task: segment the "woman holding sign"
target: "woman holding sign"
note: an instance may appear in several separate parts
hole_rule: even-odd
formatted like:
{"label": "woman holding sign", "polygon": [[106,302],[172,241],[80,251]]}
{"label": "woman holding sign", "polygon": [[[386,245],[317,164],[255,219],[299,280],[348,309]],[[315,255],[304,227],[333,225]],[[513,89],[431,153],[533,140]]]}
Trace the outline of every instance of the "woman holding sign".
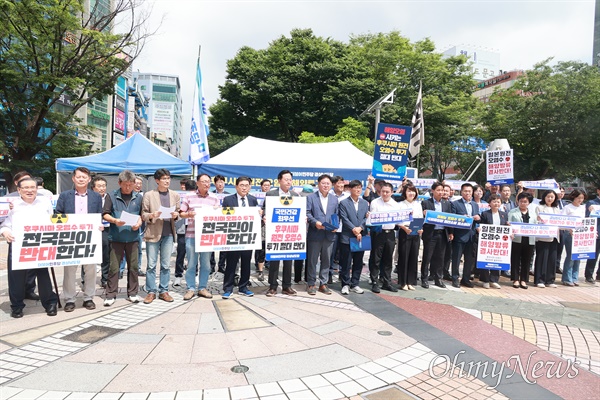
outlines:
{"label": "woman holding sign", "polygon": [[410,184],[403,187],[402,195],[405,200],[399,203],[400,209],[412,209],[413,223],[407,222],[400,226],[398,242],[398,252],[399,256],[398,265],[398,280],[401,290],[414,290],[417,283],[417,268],[423,220],[423,211],[420,202],[416,201],[418,197],[418,190],[414,185]]}
{"label": "woman holding sign", "polygon": [[[482,213],[480,222],[481,224],[498,225],[509,225],[508,220],[508,213],[500,210],[502,203],[501,197],[493,193],[488,199],[490,205],[490,209]],[[491,287],[497,289],[502,289],[499,284],[500,270],[480,269],[480,281],[483,282],[483,288],[487,289]]]}
{"label": "woman holding sign", "polygon": [[[511,278],[514,288],[528,289],[529,267],[533,254],[535,243],[535,237],[519,236],[515,236],[512,242],[511,265]],[[517,196],[517,201],[518,207],[510,210],[508,214],[510,222],[526,223],[531,224],[537,222],[535,211],[529,210],[529,206],[533,200],[533,196],[529,193],[523,192]]]}
{"label": "woman holding sign", "polygon": [[[579,286],[578,281],[580,260],[571,260],[572,253],[573,233],[572,229],[568,229],[568,234],[564,236],[565,241],[564,245],[566,252],[566,258],[563,266],[562,283],[566,286]],[[581,189],[576,189],[571,192],[569,196],[571,203],[565,206],[562,211],[563,215],[574,216],[585,218],[585,207],[583,204],[586,198],[585,193]]]}
{"label": "woman holding sign", "polygon": [[[555,283],[556,271],[555,273],[558,244],[558,238],[537,238],[535,250],[536,254],[534,272],[534,283],[538,288],[553,287],[557,287]],[[540,205],[536,207],[537,219],[540,223],[545,223],[539,215],[541,213],[560,214],[560,210],[558,207],[558,199],[554,190],[547,190],[543,193]]]}

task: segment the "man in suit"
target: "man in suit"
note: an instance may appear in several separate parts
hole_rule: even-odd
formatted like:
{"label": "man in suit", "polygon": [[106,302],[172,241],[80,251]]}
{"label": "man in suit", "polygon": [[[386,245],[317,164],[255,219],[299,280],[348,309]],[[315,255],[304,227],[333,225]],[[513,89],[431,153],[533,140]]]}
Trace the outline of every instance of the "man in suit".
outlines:
{"label": "man in suit", "polygon": [[[98,222],[102,224],[102,199],[99,194],[88,188],[88,185],[91,179],[89,170],[84,167],[79,167],[74,170],[72,178],[74,189],[65,191],[60,194],[55,209],[57,214],[98,214]],[[72,312],[75,308],[76,282],[76,273],[78,266],[64,266],[63,291],[65,301],[64,312]],[[83,285],[84,301],[82,306],[91,311],[96,308],[93,298],[95,294],[96,276],[96,264],[89,264],[83,266],[85,277]]]}
{"label": "man in suit", "polygon": [[338,200],[330,191],[332,183],[330,175],[323,174],[318,179],[318,191],[308,196],[307,197],[307,218],[308,222],[307,243],[307,261],[306,265],[307,275],[307,291],[309,295],[316,295],[316,280],[317,276],[316,267],[320,258],[320,270],[319,275],[320,285],[318,290],[325,294],[330,295],[331,291],[327,286],[331,257],[336,230],[328,231],[322,223],[331,223],[332,216],[338,214]]}
{"label": "man in suit", "polygon": [[[265,196],[288,197],[299,197],[298,194],[290,189],[293,181],[293,174],[288,170],[283,170],[278,173],[277,179],[279,183],[279,187],[266,192]],[[283,260],[282,293],[288,295],[294,296],[298,294],[292,287],[292,270],[293,260]],[[280,260],[271,260],[269,264],[269,274],[268,276],[269,288],[265,295],[272,298],[277,292],[278,284],[279,268]],[[263,207],[263,212],[266,206],[266,198]],[[264,221],[268,224],[271,221]]]}
{"label": "man in suit", "polygon": [[[146,242],[147,262],[146,283],[147,295],[143,303],[148,304],[153,302],[157,295],[156,278],[156,264],[160,252],[160,272],[158,292],[158,298],[166,302],[174,302],[168,291],[170,279],[170,260],[176,235],[175,221],[179,218],[180,196],[177,192],[169,189],[171,180],[170,171],[160,167],[154,174],[154,178],[157,184],[157,189],[146,192],[143,197],[141,215],[146,224],[144,238]],[[161,208],[174,208],[170,215],[165,216],[160,212]]]}
{"label": "man in suit", "polygon": [[[102,252],[101,275],[101,284],[102,288],[106,288],[108,276],[110,260],[110,245],[108,240],[110,223],[102,219],[104,229],[102,232]],[[91,186],[93,191],[99,194],[102,200],[102,207],[104,206],[104,202],[107,195],[106,191],[107,189],[107,183],[106,179],[100,176],[95,176],[92,180]]]}
{"label": "man in suit", "polygon": [[[241,251],[230,251],[226,253],[226,265],[223,283],[223,299],[228,299],[232,296],[238,259],[241,259],[239,286],[238,293],[250,297],[255,294],[247,288],[249,281],[251,268],[250,266],[252,255],[252,250],[243,250]],[[243,176],[236,179],[236,193],[224,198],[222,204],[223,207],[258,207],[257,199],[253,196],[248,194],[251,187],[251,178]]]}
{"label": "man in suit", "polygon": [[[425,223],[423,226],[423,232],[422,236],[424,249],[421,270],[421,284],[423,288],[429,288],[429,284],[427,278],[431,270],[436,286],[444,288],[445,284],[442,282],[443,274],[444,255],[449,241],[453,241],[453,229],[439,225]],[[452,212],[452,207],[449,201],[443,199],[444,189],[444,185],[440,182],[436,182],[431,186],[432,197],[422,202],[422,206],[425,217],[428,211]]]}
{"label": "man in suit", "polygon": [[354,238],[361,241],[366,232],[366,221],[369,210],[369,203],[361,197],[362,185],[359,180],[354,180],[349,183],[350,189],[350,196],[339,203],[339,210],[340,222],[342,229],[339,236],[340,260],[340,279],[342,287],[341,293],[347,295],[351,291],[361,295],[364,291],[359,286],[359,281],[363,263],[364,251],[350,252],[350,239]]}
{"label": "man in suit", "polygon": [[476,235],[476,223],[480,220],[478,204],[472,200],[473,186],[468,183],[461,184],[461,194],[462,198],[451,203],[452,209],[452,213],[469,217],[473,217],[473,223],[471,227],[467,229],[454,228],[454,238],[452,242],[452,286],[459,288],[459,266],[462,255],[464,254],[463,273],[460,283],[461,284],[470,288],[474,286],[470,281],[470,276],[475,263],[474,252],[474,242]]}

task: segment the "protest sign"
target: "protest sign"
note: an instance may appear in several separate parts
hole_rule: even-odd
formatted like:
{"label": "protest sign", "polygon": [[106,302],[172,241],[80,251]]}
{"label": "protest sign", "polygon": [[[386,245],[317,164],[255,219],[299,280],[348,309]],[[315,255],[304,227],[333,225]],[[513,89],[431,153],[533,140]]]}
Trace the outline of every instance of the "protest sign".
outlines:
{"label": "protest sign", "polygon": [[531,224],[515,222],[511,222],[512,231],[515,236],[522,236],[542,238],[557,238],[558,236],[559,228],[556,226],[545,225],[539,224]]}
{"label": "protest sign", "polygon": [[596,241],[598,233],[597,228],[597,218],[583,218],[581,226],[573,229],[572,248],[572,260],[586,260],[595,258],[595,251]]}
{"label": "protest sign", "polygon": [[7,217],[10,210],[10,201],[7,201],[3,199],[4,200],[0,200],[0,223],[2,223],[6,218]]}
{"label": "protest sign", "polygon": [[261,248],[261,219],[258,207],[227,207],[221,208],[201,207],[196,210],[195,221],[195,248],[197,252],[252,250]]}
{"label": "protest sign", "polygon": [[306,258],[306,198],[298,196],[265,196],[265,222],[266,260],[293,260]]}
{"label": "protest sign", "polygon": [[98,264],[102,262],[102,249],[101,214],[61,214],[52,216],[48,215],[46,220],[41,220],[39,214],[31,215],[19,213],[14,215],[12,230],[14,238],[12,250],[12,268],[15,270],[54,267],[60,267],[72,265]]}
{"label": "protest sign", "polygon": [[398,224],[412,221],[412,210],[406,209],[407,210],[402,210],[383,212],[374,212],[370,213],[367,219],[367,225],[375,225],[394,224]]}
{"label": "protest sign", "polygon": [[408,157],[408,151],[412,128],[407,126],[394,125],[379,123],[377,127],[377,132],[374,153],[372,176],[376,178],[387,180],[391,179],[402,180],[406,173],[406,168]]}
{"label": "protest sign", "polygon": [[575,216],[570,216],[559,214],[541,213],[538,215],[541,220],[543,224],[555,226],[566,229],[572,229],[581,226],[582,218]]}
{"label": "protest sign", "polygon": [[553,179],[543,179],[545,180],[531,181],[522,181],[520,182],[523,188],[532,189],[540,189],[553,190],[558,191],[559,187],[558,183]]}
{"label": "protest sign", "polygon": [[591,208],[590,215],[588,216],[596,218],[600,218],[600,205],[592,205],[588,206]]}
{"label": "protest sign", "polygon": [[486,152],[486,161],[487,181],[494,185],[509,184],[514,182],[513,153],[512,149],[506,150],[495,150]]}
{"label": "protest sign", "polygon": [[477,268],[495,270],[510,270],[510,263],[512,242],[511,235],[511,226],[501,225],[495,225],[481,224],[478,244],[477,261]]}
{"label": "protest sign", "polygon": [[471,228],[473,221],[473,217],[466,216],[449,213],[439,212],[431,210],[428,210],[425,217],[425,223],[450,227],[457,228],[466,229]]}

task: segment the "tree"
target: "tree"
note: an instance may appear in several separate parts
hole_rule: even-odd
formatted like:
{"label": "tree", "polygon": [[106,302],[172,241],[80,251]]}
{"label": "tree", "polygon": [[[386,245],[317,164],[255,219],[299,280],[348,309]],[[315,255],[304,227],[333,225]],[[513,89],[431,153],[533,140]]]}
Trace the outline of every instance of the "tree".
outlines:
{"label": "tree", "polygon": [[351,117],[345,119],[335,135],[330,137],[318,136],[311,132],[302,132],[299,138],[299,143],[322,143],[346,141],[350,141],[353,145],[369,155],[373,155],[374,150],[374,146],[373,142],[370,138],[370,134],[368,126],[365,122],[361,122]]}
{"label": "tree", "polygon": [[[149,35],[143,28],[148,15],[138,13],[139,0],[115,0],[113,10],[103,9],[103,3],[97,0],[91,10],[85,8],[89,1],[81,0],[0,0],[0,16],[3,22],[0,26],[0,129],[6,153],[2,167],[7,178],[7,182],[11,181],[11,173],[19,169],[46,168],[53,161],[45,156],[51,144],[60,133],[73,133],[75,123],[80,121],[76,113],[85,105],[100,99],[113,92],[116,79],[124,73],[142,50]],[[67,95],[72,105],[68,107],[59,107],[59,100]],[[124,33],[113,33],[121,19],[125,22]]]}
{"label": "tree", "polygon": [[600,124],[600,72],[597,67],[578,62],[560,62],[553,66],[549,65],[551,58],[535,65],[533,69],[528,71],[509,89],[496,91],[491,97],[483,120],[488,131],[490,139],[506,138],[513,149],[514,155],[516,178],[522,180],[552,178],[563,180],[575,177],[585,178],[600,184],[600,136],[597,131]]}

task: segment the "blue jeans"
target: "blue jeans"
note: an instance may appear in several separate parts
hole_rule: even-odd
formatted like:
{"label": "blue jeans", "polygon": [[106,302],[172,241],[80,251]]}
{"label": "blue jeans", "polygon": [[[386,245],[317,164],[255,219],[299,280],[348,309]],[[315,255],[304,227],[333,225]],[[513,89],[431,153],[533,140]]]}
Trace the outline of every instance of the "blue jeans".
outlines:
{"label": "blue jeans", "polygon": [[168,291],[168,287],[170,280],[170,260],[173,248],[173,238],[170,234],[169,236],[164,236],[157,242],[146,242],[146,248],[148,264],[146,275],[146,289],[148,293],[156,293],[156,267],[158,254],[160,250],[160,266],[159,293],[163,293]]}
{"label": "blue jeans", "polygon": [[186,285],[188,290],[196,291],[196,276],[198,264],[198,259],[200,262],[200,269],[198,286],[198,290],[206,289],[211,269],[210,260],[211,256],[211,252],[196,252],[195,247],[195,238],[185,237],[186,251],[186,256],[188,261],[187,270],[185,274]]}
{"label": "blue jeans", "polygon": [[573,237],[571,234],[567,233],[564,238],[564,248],[566,251],[566,258],[563,267],[562,282],[568,283],[572,283],[577,282],[579,272],[580,260],[571,260],[572,252],[572,245]]}

